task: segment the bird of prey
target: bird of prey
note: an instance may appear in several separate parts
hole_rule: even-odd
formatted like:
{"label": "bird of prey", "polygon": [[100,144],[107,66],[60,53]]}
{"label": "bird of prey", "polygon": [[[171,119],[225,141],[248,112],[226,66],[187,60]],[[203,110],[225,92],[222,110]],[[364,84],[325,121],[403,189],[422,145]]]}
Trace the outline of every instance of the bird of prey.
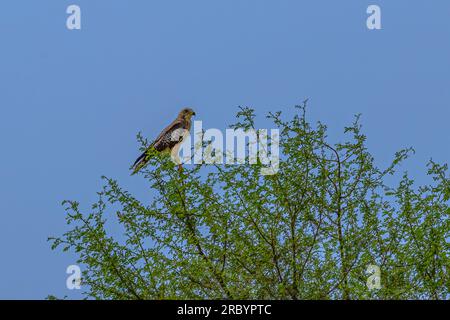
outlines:
{"label": "bird of prey", "polygon": [[132,175],[136,173],[148,163],[150,155],[149,156],[149,151],[154,149],[158,152],[169,152],[178,154],[178,151],[184,139],[189,133],[191,126],[191,117],[195,116],[195,112],[190,108],[184,108],[179,113],[176,119],[164,129],[146,151],[137,158],[132,167],[133,171]]}

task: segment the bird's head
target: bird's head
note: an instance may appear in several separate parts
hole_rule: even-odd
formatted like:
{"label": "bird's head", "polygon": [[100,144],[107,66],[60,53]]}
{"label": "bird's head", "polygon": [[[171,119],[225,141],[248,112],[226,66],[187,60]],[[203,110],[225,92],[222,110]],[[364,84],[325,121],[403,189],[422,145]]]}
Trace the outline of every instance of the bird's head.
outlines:
{"label": "bird's head", "polygon": [[194,116],[196,115],[193,109],[189,108],[185,108],[181,110],[178,116],[178,117],[186,120],[190,120],[192,116]]}

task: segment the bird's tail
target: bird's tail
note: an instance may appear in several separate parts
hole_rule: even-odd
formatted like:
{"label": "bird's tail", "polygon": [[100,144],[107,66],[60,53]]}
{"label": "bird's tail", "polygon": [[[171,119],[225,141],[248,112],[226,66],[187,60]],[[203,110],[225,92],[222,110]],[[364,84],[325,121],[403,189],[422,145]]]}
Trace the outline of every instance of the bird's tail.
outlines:
{"label": "bird's tail", "polygon": [[139,170],[145,166],[148,161],[147,152],[146,150],[145,152],[140,155],[136,160],[132,166],[131,168],[133,171],[131,175],[132,175],[136,174]]}

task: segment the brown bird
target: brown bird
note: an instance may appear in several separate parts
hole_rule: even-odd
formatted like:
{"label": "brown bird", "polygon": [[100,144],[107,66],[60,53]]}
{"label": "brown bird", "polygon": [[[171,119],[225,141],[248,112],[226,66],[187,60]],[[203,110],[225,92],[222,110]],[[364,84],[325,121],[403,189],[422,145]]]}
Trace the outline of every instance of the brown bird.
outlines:
{"label": "brown bird", "polygon": [[191,117],[195,116],[195,112],[190,108],[184,108],[179,113],[176,119],[164,129],[146,151],[137,158],[132,167],[133,171],[132,175],[136,173],[148,163],[150,154],[148,153],[153,149],[159,152],[165,153],[169,152],[178,154],[178,151],[184,139],[189,133],[191,126]]}

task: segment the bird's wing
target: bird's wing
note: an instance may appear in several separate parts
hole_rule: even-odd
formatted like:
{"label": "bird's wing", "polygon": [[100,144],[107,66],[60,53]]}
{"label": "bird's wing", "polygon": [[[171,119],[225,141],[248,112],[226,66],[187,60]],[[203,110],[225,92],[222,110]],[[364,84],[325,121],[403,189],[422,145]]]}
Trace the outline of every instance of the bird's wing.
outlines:
{"label": "bird's wing", "polygon": [[176,139],[174,140],[172,135],[176,129],[186,129],[183,121],[179,119],[176,119],[168,126],[163,130],[162,131],[152,144],[152,147],[156,149],[158,151],[163,151],[167,149],[167,148],[172,149],[176,144],[180,142],[180,141]]}
{"label": "bird's wing", "polygon": [[148,154],[148,150],[152,148],[159,152],[163,151],[167,149],[172,149],[176,144],[180,142],[172,139],[172,134],[175,130],[180,129],[186,129],[183,121],[179,119],[176,119],[164,129],[162,131],[154,141],[145,152],[144,152],[137,158],[132,167],[134,169],[134,173],[144,166],[149,160],[147,156]]}

